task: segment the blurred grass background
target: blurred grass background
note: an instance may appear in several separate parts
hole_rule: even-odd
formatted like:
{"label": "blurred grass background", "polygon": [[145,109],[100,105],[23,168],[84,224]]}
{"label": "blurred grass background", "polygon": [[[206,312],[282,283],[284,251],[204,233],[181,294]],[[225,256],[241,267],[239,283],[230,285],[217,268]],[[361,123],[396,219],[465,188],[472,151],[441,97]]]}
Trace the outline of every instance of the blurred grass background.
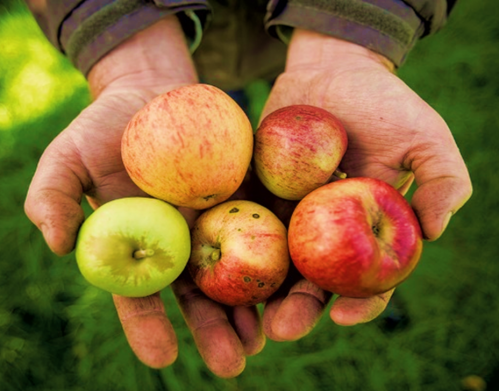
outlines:
{"label": "blurred grass background", "polygon": [[[487,390],[499,390],[499,243],[499,181],[497,177],[499,142],[499,11],[492,1],[477,2],[460,0],[445,30],[420,42],[398,74],[445,118],[452,130],[469,168],[474,184],[474,194],[471,200],[453,219],[444,236],[436,242],[426,244],[422,260],[413,276],[397,290],[393,303],[384,316],[368,324],[347,328],[336,327],[326,315],[310,335],[295,343],[276,343],[269,340],[261,355],[248,358],[246,370],[236,379],[220,380],[209,372],[200,358],[169,290],[162,293],[167,310],[178,335],[180,353],[175,365],[160,371],[148,369],[135,359],[124,338],[110,296],[87,285],[79,274],[72,254],[60,259],[50,253],[37,230],[23,214],[23,201],[38,160],[45,147],[90,101],[85,80],[50,46],[21,1],[3,0],[0,7],[0,390],[63,390],[67,391],[88,390],[269,390],[424,391],[483,390],[483,385],[468,376],[477,376],[488,383]],[[258,82],[248,88],[252,99],[251,114],[256,117],[265,99],[266,88]]]}

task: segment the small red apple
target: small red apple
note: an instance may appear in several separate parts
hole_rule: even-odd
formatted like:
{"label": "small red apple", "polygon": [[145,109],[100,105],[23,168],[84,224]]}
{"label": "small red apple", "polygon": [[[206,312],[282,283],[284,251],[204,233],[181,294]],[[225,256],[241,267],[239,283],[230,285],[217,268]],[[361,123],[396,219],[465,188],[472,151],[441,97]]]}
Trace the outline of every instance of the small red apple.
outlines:
{"label": "small red apple", "polygon": [[244,179],[251,160],[253,147],[253,133],[251,125],[245,113],[229,95],[215,87],[203,84],[194,84],[181,87],[158,96],[141,109],[130,121],[124,133],[121,146],[123,162],[130,177],[136,185],[149,195],[175,205],[195,209],[205,209],[224,201],[236,191]]}
{"label": "small red apple", "polygon": [[324,109],[307,105],[294,105],[282,108],[273,112],[264,118],[255,135],[255,147],[253,155],[255,172],[264,185],[273,193],[279,197],[290,200],[299,200],[312,191],[328,182],[338,166],[347,149],[347,134],[341,122],[332,114]]}
{"label": "small red apple", "polygon": [[323,289],[346,297],[368,297],[388,291],[406,279],[415,268],[422,252],[422,232],[416,216],[409,204],[397,190],[381,180],[366,178],[351,178],[332,182],[312,192],[300,201],[291,218],[288,235],[288,242],[292,261],[303,276]]}
{"label": "small red apple", "polygon": [[197,286],[210,298],[225,305],[236,306],[249,306],[263,302],[278,289],[286,277],[290,262],[287,241],[287,231],[281,221],[268,209],[254,202],[243,200],[235,200],[222,203],[204,212],[196,221],[191,231],[191,256],[187,265],[188,270]]}

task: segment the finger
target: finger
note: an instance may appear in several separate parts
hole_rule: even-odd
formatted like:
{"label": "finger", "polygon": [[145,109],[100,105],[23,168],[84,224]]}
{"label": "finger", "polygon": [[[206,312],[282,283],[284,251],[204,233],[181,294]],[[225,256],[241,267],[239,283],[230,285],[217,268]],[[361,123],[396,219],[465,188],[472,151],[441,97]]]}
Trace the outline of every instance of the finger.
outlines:
{"label": "finger", "polygon": [[245,355],[250,356],[258,354],[264,348],[266,340],[262,327],[260,315],[256,306],[245,307],[243,306],[237,306],[232,308],[231,313],[231,322],[244,348]]}
{"label": "finger", "polygon": [[264,315],[264,329],[268,337],[277,341],[292,341],[297,340],[305,336],[312,330],[319,320],[324,311],[325,307],[331,298],[332,294],[321,289],[314,284],[302,278],[291,287],[289,294],[285,297],[279,296],[267,304]]}
{"label": "finger", "polygon": [[245,350],[238,336],[229,321],[224,307],[220,304],[213,301],[203,294],[186,273],[181,276],[172,285],[173,291],[185,320],[192,334],[201,356],[210,370],[216,375],[223,378],[231,378],[237,376],[245,369]]}
{"label": "finger", "polygon": [[265,335],[272,340],[280,342],[287,340],[281,337],[273,332],[272,325],[276,315],[282,303],[286,297],[286,293],[282,292],[283,293],[277,292],[267,301],[264,308],[263,321],[263,330]]}
{"label": "finger", "polygon": [[169,366],[176,360],[178,353],[178,346],[176,336],[173,328],[165,313],[164,306],[159,293],[153,295],[141,298],[131,298],[115,295],[113,297],[117,312],[129,344],[131,348],[140,361],[150,367],[159,369]]}
{"label": "finger", "polygon": [[[53,145],[47,148],[40,161],[30,186],[25,203],[25,212],[30,219],[42,232],[46,243],[53,252],[60,256],[70,253],[74,247],[78,230],[84,219],[84,212],[80,205],[83,189],[80,178],[85,176],[77,171],[79,166],[63,155]],[[74,148],[71,144],[58,143],[68,152]]]}
{"label": "finger", "polygon": [[340,297],[336,299],[331,308],[330,313],[331,319],[337,324],[343,326],[352,326],[359,323],[366,323],[374,319],[384,311],[395,289],[391,290],[379,295],[367,298],[356,298]]}
{"label": "finger", "polygon": [[[411,152],[407,155],[410,167],[416,177],[417,188],[412,198],[412,205],[421,224],[425,238],[429,240],[435,240],[439,238],[446,228],[452,215],[456,213],[466,202],[472,194],[472,186],[468,171],[449,130],[440,136],[432,136],[431,141],[425,141],[412,148]],[[446,127],[445,123],[441,123],[442,127]],[[428,130],[429,135],[433,132]],[[435,130],[433,134],[438,134]]]}
{"label": "finger", "polygon": [[291,264],[287,276],[284,282],[274,294],[265,302],[263,316],[263,331],[266,336],[275,341],[285,341],[285,339],[280,337],[273,332],[272,325],[274,319],[281,305],[289,293],[290,289],[299,281],[303,278],[298,272],[292,263]]}

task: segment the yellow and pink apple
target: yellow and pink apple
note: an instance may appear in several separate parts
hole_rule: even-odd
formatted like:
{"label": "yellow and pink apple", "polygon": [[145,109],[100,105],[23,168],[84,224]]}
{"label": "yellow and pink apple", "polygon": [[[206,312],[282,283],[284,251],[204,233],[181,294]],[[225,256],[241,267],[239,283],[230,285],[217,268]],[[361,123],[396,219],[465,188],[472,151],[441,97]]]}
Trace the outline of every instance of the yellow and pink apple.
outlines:
{"label": "yellow and pink apple", "polygon": [[122,156],[125,167],[133,182],[147,194],[175,205],[195,209],[206,209],[227,199],[237,190],[244,178],[251,160],[253,145],[253,131],[247,116],[232,98],[218,88],[204,84],[194,84],[181,87],[156,97],[139,111],[128,124],[122,139]]}
{"label": "yellow and pink apple", "polygon": [[195,283],[207,296],[216,301],[229,306],[249,306],[263,302],[278,289],[286,277],[290,263],[287,241],[287,230],[281,221],[268,209],[254,202],[245,200],[235,200],[222,203],[204,212],[196,221],[191,231],[192,251],[187,268]]}

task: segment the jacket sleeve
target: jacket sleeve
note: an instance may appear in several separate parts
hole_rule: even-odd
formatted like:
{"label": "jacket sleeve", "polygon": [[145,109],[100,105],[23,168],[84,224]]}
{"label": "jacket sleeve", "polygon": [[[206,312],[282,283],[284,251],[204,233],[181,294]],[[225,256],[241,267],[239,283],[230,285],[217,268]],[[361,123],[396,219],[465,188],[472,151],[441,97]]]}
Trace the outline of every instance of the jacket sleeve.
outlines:
{"label": "jacket sleeve", "polygon": [[389,59],[397,66],[401,65],[414,45],[420,38],[433,33],[443,27],[456,0],[315,0],[271,0],[268,4],[268,11],[266,17],[266,27],[270,34],[285,41],[289,38],[292,29],[297,27],[322,33],[349,41],[363,46],[383,55]]}
{"label": "jacket sleeve", "polygon": [[68,57],[75,67],[79,69],[86,76],[93,65],[104,55],[120,43],[137,32],[144,29],[165,16],[173,14],[178,15],[187,37],[193,42],[199,41],[203,26],[209,13],[208,0],[56,0],[46,0],[45,4],[41,6],[39,1],[31,0],[25,0],[42,30],[54,46]]}

